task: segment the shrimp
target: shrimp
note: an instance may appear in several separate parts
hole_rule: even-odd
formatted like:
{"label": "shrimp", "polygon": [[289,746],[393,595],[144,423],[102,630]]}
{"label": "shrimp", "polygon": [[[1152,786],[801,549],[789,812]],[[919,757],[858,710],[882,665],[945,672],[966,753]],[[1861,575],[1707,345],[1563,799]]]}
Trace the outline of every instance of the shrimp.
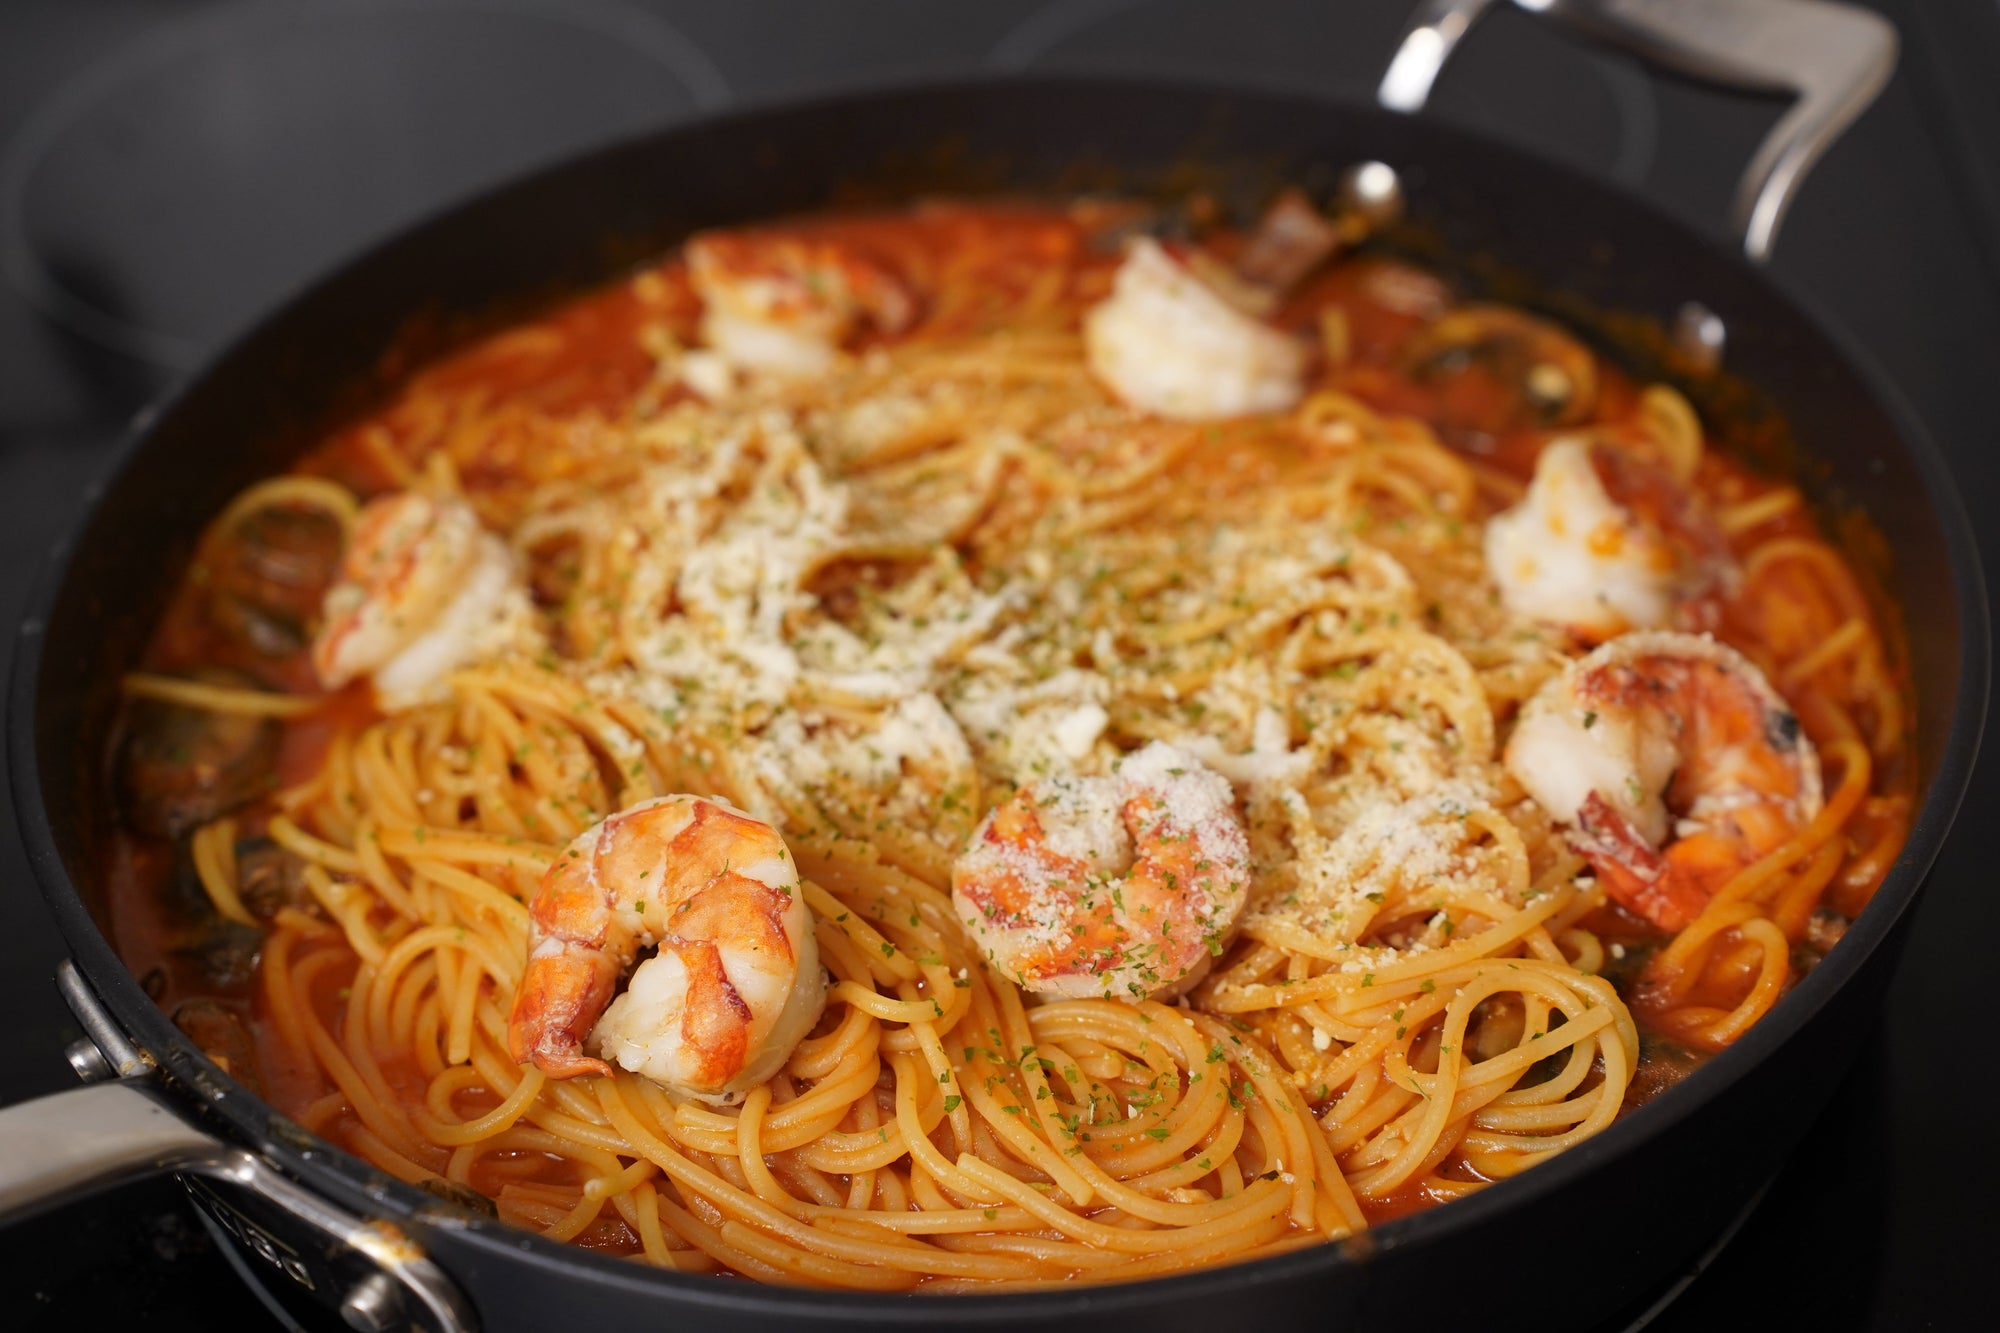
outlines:
{"label": "shrimp", "polygon": [[1283,410],[1297,403],[1302,393],[1307,350],[1299,341],[1246,312],[1147,237],[1134,242],[1115,278],[1112,297],[1092,308],[1085,317],[1084,331],[1089,368],[1128,406],[1172,419],[1209,419]]}
{"label": "shrimp", "polygon": [[1778,847],[1820,812],[1823,791],[1817,757],[1798,720],[1753,663],[1705,635],[1644,631],[1620,636],[1575,662],[1528,702],[1505,751],[1505,766],[1552,817],[1574,827],[1574,841],[1615,900],[1668,932],[1685,928],[1735,874]]}
{"label": "shrimp", "polygon": [[1226,942],[1244,905],[1249,881],[1249,850],[1228,782],[1179,749],[1156,741],[1125,759],[1113,777],[1050,778],[1019,789],[983,820],[952,868],[954,906],[995,969],[1027,990],[1069,997],[1165,998],[1196,984]]}
{"label": "shrimp", "polygon": [[686,248],[691,283],[704,304],[700,330],[711,355],[720,358],[721,366],[698,360],[689,368],[691,382],[708,397],[740,371],[793,379],[814,377],[830,368],[841,345],[864,321],[887,335],[902,331],[915,319],[916,302],[903,282],[879,264],[834,241],[793,234],[752,231],[706,233],[691,240]]}
{"label": "shrimp", "polygon": [[499,537],[483,530],[470,505],[458,497],[397,492],[372,500],[360,513],[338,577],[323,598],[322,623],[312,646],[313,666],[323,686],[334,690],[361,676],[370,674],[379,700],[391,708],[428,698],[449,671],[514,644],[533,641],[532,612],[510,551]]}
{"label": "shrimp", "polygon": [[1697,500],[1662,467],[1611,445],[1561,437],[1544,446],[1524,501],[1490,520],[1485,533],[1485,557],[1505,604],[1517,613],[1562,626],[1586,642],[1600,642],[1632,629],[1712,629],[1736,572],[1724,538]]}
{"label": "shrimp", "polygon": [[[616,812],[576,838],[546,873],[531,904],[530,953],[508,1023],[512,1057],[558,1079],[611,1072],[612,1062],[685,1096],[720,1105],[732,1104],[776,1072],[823,1012],[825,978],[795,865],[778,831],[717,799],[670,794]],[[637,965],[623,993],[613,998],[617,984],[642,951],[658,946],[656,954]],[[584,1054],[585,1040],[601,1059]]]}

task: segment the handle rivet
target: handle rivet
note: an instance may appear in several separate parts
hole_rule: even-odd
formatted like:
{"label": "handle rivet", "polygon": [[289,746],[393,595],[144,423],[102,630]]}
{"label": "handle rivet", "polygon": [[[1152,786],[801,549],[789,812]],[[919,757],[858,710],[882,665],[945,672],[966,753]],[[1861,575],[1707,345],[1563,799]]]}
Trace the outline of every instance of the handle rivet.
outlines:
{"label": "handle rivet", "polygon": [[1372,231],[1379,231],[1393,225],[1401,219],[1405,205],[1405,193],[1402,180],[1395,168],[1384,162],[1371,160],[1356,163],[1343,171],[1337,184],[1335,201],[1340,213],[1357,217]]}
{"label": "handle rivet", "polygon": [[82,1037],[65,1046],[65,1057],[76,1076],[84,1083],[96,1083],[115,1078],[117,1072],[97,1045],[89,1037]]}
{"label": "handle rivet", "polygon": [[396,1283],[384,1273],[377,1272],[363,1279],[351,1290],[340,1306],[341,1317],[348,1326],[363,1333],[384,1333],[399,1326],[400,1301]]}
{"label": "handle rivet", "polygon": [[1672,335],[1677,350],[1690,361],[1697,370],[1704,373],[1715,371],[1720,365],[1726,345],[1727,331],[1721,318],[1700,302],[1690,301],[1683,304],[1676,313]]}

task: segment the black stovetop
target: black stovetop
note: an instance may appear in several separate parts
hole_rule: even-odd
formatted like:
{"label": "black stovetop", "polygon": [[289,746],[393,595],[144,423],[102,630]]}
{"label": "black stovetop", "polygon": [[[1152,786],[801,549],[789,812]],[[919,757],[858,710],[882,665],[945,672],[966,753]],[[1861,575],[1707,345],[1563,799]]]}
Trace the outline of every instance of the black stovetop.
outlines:
{"label": "black stovetop", "polygon": [[[11,0],[0,14],[0,624],[12,629],[34,567],[133,414],[228,336],[317,270],[441,203],[594,142],[737,103],[832,87],[1022,69],[1168,73],[1367,94],[1413,0],[851,0],[738,0],[344,0],[201,3]],[[1958,829],[1933,875],[1883,1022],[1854,1036],[1858,1060],[1832,1106],[1710,1264],[1683,1289],[1639,1292],[1617,1326],[1700,1331],[1767,1321],[1834,1332],[1990,1326],[1981,1271],[1999,1234],[2000,1163],[1990,1145],[2000,1073],[1981,1042],[1979,981],[2000,938],[2000,898],[1980,870],[2000,857],[2000,756],[1988,751]],[[2000,61],[2000,0],[1876,0],[1905,38],[1897,79],[1807,185],[1773,265],[1858,337],[1899,381],[1952,459],[1977,524],[2000,518],[1991,385],[2000,373]],[[1580,48],[1518,13],[1499,11],[1474,34],[1442,84],[1431,114],[1479,125],[1640,189],[1665,207],[1713,228],[1742,160],[1775,114],[1771,104],[1655,81],[1623,58]],[[0,1327],[85,1327],[112,1308],[145,1329],[254,1326],[263,1317],[168,1182],[78,1204],[0,1234]],[[49,981],[63,950],[32,884],[10,819],[0,830],[0,1013],[13,1040],[0,1072],[0,1104],[70,1086],[62,1046],[77,1033]]]}

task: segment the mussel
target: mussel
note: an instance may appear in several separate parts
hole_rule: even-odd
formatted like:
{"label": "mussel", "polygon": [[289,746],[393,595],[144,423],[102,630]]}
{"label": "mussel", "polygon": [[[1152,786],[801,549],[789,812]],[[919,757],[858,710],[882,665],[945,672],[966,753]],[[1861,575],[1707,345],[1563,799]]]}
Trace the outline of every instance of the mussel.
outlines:
{"label": "mussel", "polygon": [[498,1210],[495,1201],[466,1185],[440,1177],[428,1177],[417,1182],[418,1187],[451,1204],[489,1218],[498,1218]]}
{"label": "mussel", "polygon": [[1437,419],[1445,425],[1497,435],[1514,430],[1570,426],[1587,418],[1596,402],[1598,383],[1596,360],[1589,350],[1557,325],[1514,309],[1473,303],[1452,309],[1433,321],[1414,341],[1408,352],[1410,377],[1438,391]]}
{"label": "mussel", "polygon": [[264,925],[285,904],[301,905],[314,912],[293,856],[262,837],[239,839],[236,853],[239,894],[258,922],[243,922],[222,914],[212,899],[195,866],[189,839],[182,839],[175,851],[175,864],[160,899],[165,910],[164,943],[178,959],[191,966],[199,980],[197,989],[224,994],[243,993],[253,984],[265,937]]}
{"label": "mussel", "polygon": [[216,915],[205,922],[180,934],[173,952],[189,959],[196,965],[205,984],[226,992],[246,990],[253,983],[265,936],[263,929]]}
{"label": "mussel", "polygon": [[337,574],[343,551],[342,531],[335,517],[320,509],[273,504],[250,510],[214,540],[208,560],[208,616],[216,626],[258,656],[281,658],[295,655],[308,646],[323,596]]}
{"label": "mussel", "polygon": [[176,1006],[172,1016],[174,1024],[208,1056],[259,1097],[265,1095],[254,1040],[247,1023],[236,1011],[220,1001],[198,996]]}
{"label": "mussel", "polygon": [[[235,809],[269,790],[274,780],[281,728],[271,719],[191,707],[161,700],[141,698],[132,700],[126,716],[119,768],[123,812],[129,825],[140,832],[171,839]],[[240,688],[252,683],[232,673],[206,672],[196,679]]]}
{"label": "mussel", "polygon": [[305,862],[294,853],[265,836],[239,839],[235,848],[238,892],[246,908],[260,921],[270,921],[280,909],[288,906],[305,912],[317,912],[317,905],[306,885],[304,875]]}

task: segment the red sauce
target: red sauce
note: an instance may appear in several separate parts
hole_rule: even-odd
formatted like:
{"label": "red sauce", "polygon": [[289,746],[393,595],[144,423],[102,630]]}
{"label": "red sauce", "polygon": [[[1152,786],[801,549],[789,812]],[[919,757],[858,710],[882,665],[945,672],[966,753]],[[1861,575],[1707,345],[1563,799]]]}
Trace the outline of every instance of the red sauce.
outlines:
{"label": "red sauce", "polygon": [[306,781],[320,770],[329,744],[336,735],[356,732],[380,716],[366,682],[359,682],[339,692],[317,711],[293,722],[284,729],[277,765],[277,785],[287,787]]}
{"label": "red sauce", "polygon": [[[436,450],[451,458],[476,505],[503,510],[526,489],[563,477],[594,448],[593,430],[632,413],[659,410],[686,390],[657,381],[654,348],[661,338],[693,341],[699,312],[684,261],[674,257],[437,361],[380,410],[332,434],[301,462],[301,471],[337,479],[364,496],[404,483],[424,456]],[[1131,210],[1109,209],[1097,216],[1027,205],[977,206],[943,204],[888,216],[830,217],[783,225],[793,237],[839,240],[895,273],[919,296],[915,336],[937,337],[974,332],[1005,320],[1030,296],[1054,297],[1068,315],[1106,291],[1117,248],[1095,241],[1093,230],[1123,220]],[[1443,436],[1499,474],[1525,480],[1554,426],[1519,426],[1519,387],[1487,373],[1420,374],[1411,350],[1453,297],[1433,275],[1392,260],[1365,256],[1328,267],[1283,304],[1278,321],[1316,331],[1326,311],[1338,310],[1348,360],[1319,369],[1320,385],[1342,389],[1383,412],[1460,422],[1511,422],[1503,429],[1451,426]],[[262,1079],[279,1106],[295,1111],[326,1090],[313,1070],[290,1067],[250,989],[217,985],[186,953],[186,938],[198,918],[169,892],[175,849],[156,839],[121,833],[105,851],[113,944],[166,1011],[197,995],[218,999],[246,1017],[258,1039]],[[201,585],[181,587],[144,657],[147,670],[179,672],[243,657],[214,623]],[[277,781],[296,784],[318,770],[331,735],[363,725],[374,713],[365,690],[357,686],[283,732]],[[1783,486],[1710,449],[1704,455],[1694,487],[1711,506],[1737,505]],[[1239,467],[1216,467],[1233,485],[1282,485],[1281,455],[1246,437]],[[1610,908],[1588,923],[1638,959],[1661,939],[1647,924]],[[1638,387],[1600,360],[1594,422],[1629,416]],[[1816,536],[1812,515],[1796,507],[1730,538],[1738,554],[1776,535]],[[253,663],[256,675],[273,688],[305,690],[312,680],[302,655]],[[324,974],[313,995],[324,1023],[339,1030],[351,968]],[[1748,643],[1790,632],[1733,605],[1725,612],[1722,637]],[[1646,1055],[1653,1073],[1634,1085],[1638,1100],[1672,1083],[1699,1057]],[[1368,1206],[1372,1221],[1400,1216],[1436,1201],[1420,1183]],[[1884,805],[1859,826],[1887,838],[1908,814]],[[425,1083],[416,1069],[390,1065],[389,1077],[416,1101]],[[582,1238],[622,1249],[632,1242],[616,1224]],[[536,1176],[546,1163],[495,1159],[488,1168]],[[1802,708],[1808,733],[1820,740],[1834,723]],[[1871,885],[1850,886],[1838,904],[1857,911]],[[469,1113],[493,1104],[486,1094],[469,1094],[462,1106]],[[262,829],[254,815],[243,822],[246,834]],[[499,1177],[474,1184],[497,1193]]]}

